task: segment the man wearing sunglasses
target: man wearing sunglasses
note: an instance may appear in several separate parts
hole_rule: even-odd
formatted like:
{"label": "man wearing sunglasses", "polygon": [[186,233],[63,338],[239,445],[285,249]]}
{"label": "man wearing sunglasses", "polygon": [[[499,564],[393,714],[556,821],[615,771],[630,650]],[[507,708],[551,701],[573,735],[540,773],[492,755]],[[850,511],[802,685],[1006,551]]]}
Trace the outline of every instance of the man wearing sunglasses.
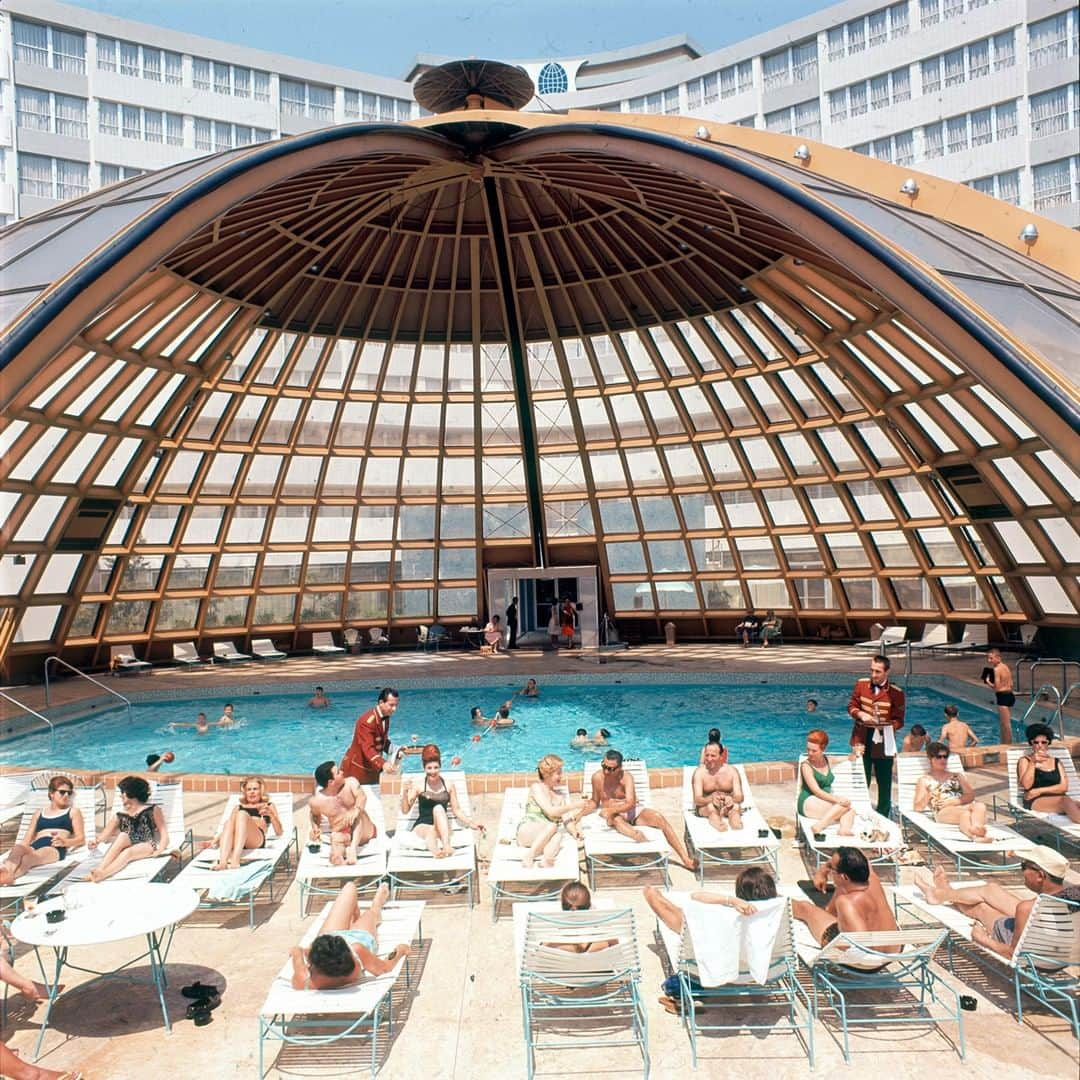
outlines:
{"label": "man wearing sunglasses", "polygon": [[601,767],[592,777],[591,793],[583,805],[581,816],[597,811],[610,827],[637,843],[645,842],[646,837],[636,826],[640,825],[660,829],[682,865],[692,871],[698,870],[698,863],[690,857],[685,845],[665,817],[657,811],[638,804],[633,777],[623,769],[623,756],[618,750],[608,750],[601,762]]}
{"label": "man wearing sunglasses", "polygon": [[856,681],[847,709],[854,723],[849,745],[862,755],[867,787],[873,774],[878,785],[877,812],[887,818],[890,812],[894,761],[897,750],[895,732],[904,727],[905,697],[903,690],[890,684],[888,673],[891,665],[887,656],[879,655],[872,658],[870,664],[870,677]]}

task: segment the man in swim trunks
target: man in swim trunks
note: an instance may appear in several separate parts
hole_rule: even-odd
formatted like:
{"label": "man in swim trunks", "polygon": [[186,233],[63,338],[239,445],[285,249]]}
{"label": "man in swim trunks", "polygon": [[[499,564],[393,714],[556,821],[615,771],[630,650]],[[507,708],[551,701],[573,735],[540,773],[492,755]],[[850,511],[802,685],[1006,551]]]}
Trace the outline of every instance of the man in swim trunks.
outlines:
{"label": "man in swim trunks", "polygon": [[[1064,878],[1068,870],[1068,859],[1056,850],[1043,845],[1037,845],[1020,853],[1024,884],[1036,897],[1022,898],[1010,892],[995,882],[956,888],[951,885],[942,867],[937,867],[932,876],[923,871],[916,871],[916,884],[931,904],[949,904],[976,921],[972,929],[972,940],[1007,958],[1011,958],[1033,908],[1037,895],[1051,895],[1080,906],[1080,884],[1065,884]],[[1074,915],[1079,908],[1072,908]]]}
{"label": "man in swim trunks", "polygon": [[719,743],[709,742],[702,751],[702,764],[695,769],[692,779],[695,812],[699,817],[706,818],[716,831],[723,832],[730,828],[737,830],[742,828],[741,809],[744,796],[738,771],[725,761],[723,745]]}
{"label": "man in swim trunks", "polygon": [[321,838],[321,818],[326,817],[330,824],[331,844],[330,865],[356,864],[359,849],[376,835],[377,829],[366,811],[366,794],[356,779],[345,775],[331,760],[317,767],[314,774],[319,790],[309,803],[312,841],[318,843]]}
{"label": "man in swim trunks", "polygon": [[647,838],[635,825],[640,825],[660,829],[682,865],[693,872],[698,869],[698,862],[691,858],[682,840],[662,814],[637,802],[633,776],[623,770],[623,756],[618,750],[608,750],[592,779],[591,795],[584,801],[580,818],[596,810],[610,827],[637,843],[643,843]]}
{"label": "man in swim trunks", "polygon": [[1011,709],[1015,702],[1013,678],[1010,668],[1003,662],[1000,650],[992,649],[987,652],[987,665],[990,670],[985,679],[986,683],[994,689],[999,722],[999,732],[1000,742],[1004,744],[1012,744]]}
{"label": "man in swim trunks", "polygon": [[409,955],[411,950],[408,944],[400,944],[385,958],[377,956],[377,929],[390,891],[385,883],[380,885],[368,909],[360,910],[356,884],[349,881],[335,900],[319,934],[308,949],[294,947],[290,951],[293,966],[292,985],[294,989],[335,989],[355,984],[367,973],[376,976],[392,971],[400,959]]}
{"label": "man in swim trunks", "polygon": [[959,719],[959,710],[955,704],[949,704],[943,709],[946,719],[942,728],[940,741],[946,744],[950,752],[959,752],[970,746],[978,745],[978,738],[968,725]]}
{"label": "man in swim trunks", "polygon": [[390,720],[398,705],[399,697],[397,690],[391,687],[384,687],[380,692],[376,705],[357,719],[352,741],[341,762],[341,768],[346,775],[356,778],[361,784],[379,784],[381,773],[394,774],[397,770],[397,764],[384,758],[391,746],[389,734]]}
{"label": "man in swim trunks", "polygon": [[[825,946],[839,934],[880,931],[896,931],[898,926],[879,879],[863,853],[856,848],[840,847],[832,855],[829,861],[823,864],[813,876],[813,885],[819,892],[827,892],[830,877],[835,888],[826,906],[822,909],[810,901],[792,900],[792,916],[806,924],[819,944]],[[900,946],[887,946],[880,951],[899,951]]]}

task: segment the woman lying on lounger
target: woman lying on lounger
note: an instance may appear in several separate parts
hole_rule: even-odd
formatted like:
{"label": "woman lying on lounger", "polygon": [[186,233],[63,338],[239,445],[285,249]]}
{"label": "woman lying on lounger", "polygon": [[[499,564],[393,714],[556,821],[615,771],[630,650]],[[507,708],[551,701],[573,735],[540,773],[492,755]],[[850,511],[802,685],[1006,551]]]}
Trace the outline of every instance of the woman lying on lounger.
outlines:
{"label": "woman lying on lounger", "polygon": [[926,814],[941,823],[955,825],[969,839],[987,843],[992,839],[987,830],[987,809],[985,805],[974,801],[974,792],[966,777],[948,770],[949,748],[943,742],[934,741],[927,744],[926,753],[930,763],[930,771],[918,779],[913,798],[913,810]]}
{"label": "woman lying on lounger", "polygon": [[72,779],[64,776],[54,776],[50,781],[48,789],[49,805],[35,813],[30,822],[25,839],[13,846],[4,863],[0,864],[0,886],[8,886],[34,867],[63,862],[69,849],[77,849],[85,843],[84,823],[81,811],[72,805],[74,791]]}
{"label": "woman lying on lounger", "polygon": [[219,848],[218,861],[210,868],[214,870],[238,869],[244,850],[265,848],[268,832],[272,825],[276,835],[280,836],[283,830],[277,809],[269,798],[263,778],[252,775],[243,779],[239,803],[225,822],[218,837],[204,846]]}
{"label": "woman lying on lounger", "polygon": [[806,759],[800,764],[800,782],[797,803],[797,814],[811,819],[811,830],[816,833],[821,833],[830,825],[839,822],[838,836],[853,836],[856,815],[850,800],[832,792],[835,776],[825,752],[829,741],[827,733],[821,729],[813,729],[807,734]]}
{"label": "woman lying on lounger", "polygon": [[400,944],[384,958],[377,955],[377,932],[384,906],[389,896],[388,885],[380,884],[368,909],[360,910],[356,884],[350,881],[342,889],[332,906],[319,934],[307,950],[297,946],[289,950],[293,964],[292,987],[298,990],[338,989],[359,982],[365,973],[376,976],[390,972],[399,959],[410,954],[410,945]]}
{"label": "woman lying on lounger", "polygon": [[119,781],[118,787],[124,809],[115,813],[96,841],[87,845],[93,851],[100,845],[112,841],[98,867],[89,873],[89,879],[94,882],[100,882],[118,873],[130,863],[169,851],[169,839],[163,811],[159,805],[149,805],[151,791],[149,783],[141,777],[128,776]]}
{"label": "woman lying on lounger", "polygon": [[560,825],[577,838],[580,834],[575,823],[581,817],[581,805],[569,802],[560,789],[563,783],[563,760],[552,753],[541,758],[537,767],[538,781],[531,784],[522,819],[518,826],[516,838],[519,846],[530,849],[522,859],[522,867],[531,868],[539,855],[542,866],[549,867],[554,866],[562,840]]}

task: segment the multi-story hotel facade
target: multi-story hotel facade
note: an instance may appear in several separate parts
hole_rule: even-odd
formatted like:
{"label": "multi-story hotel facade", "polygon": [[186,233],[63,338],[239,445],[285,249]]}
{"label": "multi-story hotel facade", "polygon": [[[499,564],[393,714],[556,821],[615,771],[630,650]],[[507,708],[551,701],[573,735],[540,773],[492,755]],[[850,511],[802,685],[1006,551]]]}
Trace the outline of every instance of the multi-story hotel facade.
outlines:
{"label": "multi-story hotel facade", "polygon": [[[603,54],[518,61],[538,87],[532,109],[586,109],[686,115],[802,136],[956,181],[1074,227],[1080,225],[1080,9],[1070,0],[903,0],[885,5],[869,0],[851,0],[706,54],[685,34]],[[150,26],[47,0],[7,0],[0,14],[0,225],[129,176],[217,151],[361,119],[403,121],[421,115],[411,82],[443,57],[417,56],[402,79],[387,78]]]}

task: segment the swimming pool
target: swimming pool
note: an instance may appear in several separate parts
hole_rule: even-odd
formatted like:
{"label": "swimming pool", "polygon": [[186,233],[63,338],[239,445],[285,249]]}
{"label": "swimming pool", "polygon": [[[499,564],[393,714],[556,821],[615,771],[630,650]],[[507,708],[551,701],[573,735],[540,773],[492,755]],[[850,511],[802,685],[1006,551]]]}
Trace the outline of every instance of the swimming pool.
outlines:
{"label": "swimming pool", "polygon": [[[543,753],[558,752],[573,770],[600,749],[572,750],[568,744],[579,726],[593,733],[603,726],[611,732],[610,745],[655,767],[694,763],[710,727],[719,727],[735,761],[795,760],[805,745],[805,733],[814,726],[826,729],[835,748],[845,747],[851,730],[846,708],[853,677],[830,676],[802,682],[696,680],[692,682],[545,682],[539,699],[515,699],[514,726],[485,734],[477,744],[471,741],[478,729],[469,722],[470,708],[478,704],[488,716],[524,682],[404,689],[390,729],[395,743],[439,743],[446,761],[457,752],[469,772],[488,773],[532,770]],[[221,691],[210,697],[133,701],[131,721],[124,709],[108,709],[57,728],[55,753],[50,753],[47,734],[26,735],[3,743],[2,758],[12,764],[40,765],[54,761],[75,769],[143,769],[147,753],[173,749],[178,760],[165,771],[243,774],[250,772],[273,774],[308,773],[322,760],[340,759],[351,738],[356,717],[376,702],[376,690],[338,691],[329,683],[330,708],[308,708],[309,694],[252,691],[233,697],[238,725],[199,736],[191,729],[170,731],[170,721],[192,721],[203,710],[213,722],[226,700]],[[906,727],[921,722],[935,738],[940,730],[943,706],[959,699],[940,687],[910,686]],[[961,701],[961,714],[984,742],[997,742],[996,713]],[[817,713],[805,712],[809,696],[820,702]],[[419,769],[418,759],[412,758],[406,771]]]}

